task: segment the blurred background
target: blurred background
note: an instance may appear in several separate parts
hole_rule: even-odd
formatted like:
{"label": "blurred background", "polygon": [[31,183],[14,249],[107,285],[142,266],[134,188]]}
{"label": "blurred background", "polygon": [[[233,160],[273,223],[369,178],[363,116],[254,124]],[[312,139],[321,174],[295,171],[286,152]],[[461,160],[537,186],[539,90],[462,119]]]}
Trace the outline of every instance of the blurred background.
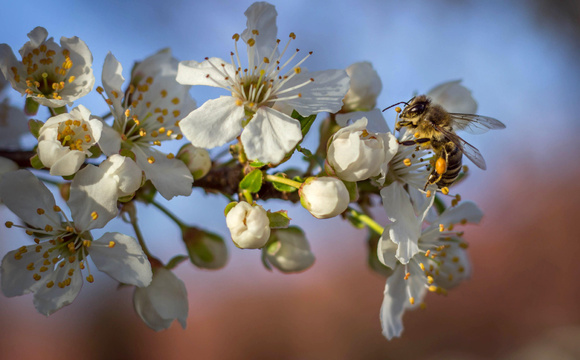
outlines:
{"label": "blurred background", "polygon": [[[462,79],[480,105],[477,113],[501,119],[508,129],[464,138],[479,149],[486,159],[488,171],[472,168],[471,176],[455,189],[463,198],[475,201],[486,214],[480,225],[465,228],[474,270],[472,278],[444,298],[430,294],[426,299],[427,309],[405,313],[403,338],[388,342],[381,334],[379,315],[385,279],[367,268],[366,231],[356,230],[340,219],[316,220],[299,205],[288,208],[293,224],[304,227],[318,261],[302,274],[285,275],[263,269],[258,251],[241,251],[228,242],[231,260],[221,271],[201,271],[186,261],[176,271],[188,289],[190,312],[186,331],[175,324],[168,330],[157,334],[144,325],[132,309],[132,288],[117,289],[114,281],[103,275],[92,284],[85,284],[77,300],[48,318],[35,312],[31,296],[0,298],[0,359],[117,359],[173,358],[226,359],[415,359],[580,359],[580,267],[577,263],[580,252],[580,236],[573,235],[579,218],[579,142],[575,141],[580,127],[577,105],[580,88],[580,2],[571,0],[487,1],[276,1],[279,37],[296,32],[295,47],[315,52],[305,65],[311,70],[343,68],[357,61],[371,61],[384,83],[377,107],[383,108],[450,80]],[[245,29],[244,11],[252,1],[50,1],[3,2],[4,17],[0,24],[0,40],[17,51],[27,39],[26,34],[37,26],[44,26],[54,38],[80,36],[92,51],[98,86],[105,54],[111,51],[124,66],[126,78],[134,61],[140,60],[162,48],[170,47],[177,59],[201,61],[206,56],[226,57],[233,48],[232,35]],[[226,200],[196,190],[190,197],[174,199],[169,205],[183,219],[229,238],[223,213]],[[184,251],[177,227],[152,208],[139,208],[146,239],[152,251],[164,260]],[[2,227],[0,231],[0,255],[23,245],[23,237]],[[104,101],[95,92],[78,101],[99,115],[107,112]],[[198,104],[224,93],[202,86],[191,91]],[[268,201],[264,206],[275,211],[289,206],[279,201]],[[131,234],[130,228],[118,220],[113,230]],[[2,222],[15,217],[2,207],[0,211]],[[12,105],[21,106],[24,100],[12,93]],[[305,146],[315,148],[317,139],[312,133]],[[385,114],[392,128],[395,112]]]}

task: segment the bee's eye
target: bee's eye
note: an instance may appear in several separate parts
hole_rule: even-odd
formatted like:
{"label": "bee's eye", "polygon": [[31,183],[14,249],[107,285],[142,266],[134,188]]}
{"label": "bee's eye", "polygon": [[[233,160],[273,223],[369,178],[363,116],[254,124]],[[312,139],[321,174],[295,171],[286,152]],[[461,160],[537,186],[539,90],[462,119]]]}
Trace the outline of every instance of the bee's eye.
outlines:
{"label": "bee's eye", "polygon": [[414,115],[422,113],[424,111],[425,105],[423,104],[419,104],[417,105],[416,105],[412,108],[408,111]]}

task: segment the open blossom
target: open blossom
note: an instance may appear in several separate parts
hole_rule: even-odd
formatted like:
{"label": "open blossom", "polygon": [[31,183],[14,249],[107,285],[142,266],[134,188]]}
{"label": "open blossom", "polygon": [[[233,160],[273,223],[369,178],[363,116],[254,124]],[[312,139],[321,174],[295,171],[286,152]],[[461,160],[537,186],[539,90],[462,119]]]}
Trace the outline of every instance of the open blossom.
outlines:
{"label": "open blossom", "polygon": [[186,287],[183,282],[170,270],[160,267],[154,269],[151,283],[146,287],[136,287],[133,296],[133,304],[136,312],[145,323],[149,327],[156,331],[168,329],[176,318],[184,330],[185,329],[188,315],[188,304]]}
{"label": "open blossom", "polygon": [[37,152],[40,160],[45,167],[50,168],[50,175],[65,176],[72,175],[78,171],[80,167],[84,162],[86,157],[91,155],[89,148],[94,145],[100,139],[103,126],[101,120],[91,115],[90,111],[81,104],[67,113],[61,114],[48,119],[45,124],[41,127],[39,132]]}
{"label": "open blossom", "polygon": [[109,157],[98,166],[99,170],[103,173],[103,176],[113,179],[117,184],[117,198],[130,195],[137,191],[141,185],[142,181],[142,171],[134,161],[129,158],[116,154]]}
{"label": "open blossom", "polygon": [[[181,123],[182,132],[195,146],[211,148],[225,144],[241,134],[241,141],[248,158],[266,163],[278,163],[291,151],[302,138],[300,123],[289,115],[293,109],[305,117],[322,111],[337,112],[342,106],[342,100],[348,89],[349,78],[344,70],[331,70],[316,72],[308,72],[300,66],[309,55],[296,62],[297,50],[288,59],[284,59],[291,40],[296,36],[291,33],[289,42],[281,49],[277,40],[276,13],[273,5],[261,2],[252,4],[245,13],[247,17],[247,29],[240,35],[234,35],[236,50],[228,61],[213,57],[202,62],[188,61],[180,63],[176,80],[183,84],[222,87],[232,94],[208,101],[185,117]],[[243,68],[237,48],[240,37],[247,45],[248,67]]]}
{"label": "open blossom", "polygon": [[193,178],[186,165],[172,154],[166,154],[156,149],[164,141],[183,138],[178,126],[181,118],[195,107],[195,103],[189,94],[189,87],[178,84],[175,80],[177,68],[177,61],[167,49],[149,57],[137,65],[133,72],[128,90],[124,93],[121,89],[124,82],[121,65],[111,53],[107,55],[103,69],[102,82],[111,106],[114,119],[113,127],[104,126],[103,136],[99,144],[104,153],[108,155],[117,154],[122,149],[132,152],[138,165],[144,172],[147,179],[151,181],[160,194],[167,199],[180,195],[191,195]]}
{"label": "open blossom", "polygon": [[367,129],[367,118],[361,118],[354,123],[337,131],[332,137],[327,152],[327,161],[330,166],[336,175],[343,180],[352,182],[365,180],[386,172],[386,166],[395,154],[398,148],[397,139],[390,133],[381,133],[369,132]]}
{"label": "open blossom", "polygon": [[11,48],[6,44],[0,44],[0,69],[12,85],[15,90],[43,105],[51,107],[60,107],[68,105],[91,91],[95,80],[92,69],[92,55],[84,42],[77,37],[68,38],[62,37],[60,41],[60,46],[54,42],[53,38],[47,39],[48,34],[47,30],[41,27],[37,27],[28,34],[30,40],[20,49],[21,61],[17,60]]}
{"label": "open blossom", "polygon": [[263,247],[267,242],[269,238],[271,230],[269,224],[269,219],[266,212],[261,205],[257,205],[253,206],[246,202],[242,201],[233,207],[226,215],[226,224],[230,231],[232,239],[237,246],[243,249],[255,249]]}
{"label": "open blossom", "polygon": [[307,179],[299,190],[301,203],[315,218],[324,219],[334,217],[344,212],[348,206],[350,199],[348,190],[342,181],[334,177],[312,177]]}
{"label": "open blossom", "polygon": [[461,238],[462,234],[454,230],[455,224],[479,223],[483,215],[481,211],[474,203],[464,202],[457,206],[446,210],[430,224],[421,231],[422,221],[417,218],[414,224],[419,234],[418,240],[419,252],[406,264],[399,263],[396,256],[397,246],[389,236],[390,232],[386,230],[381,238],[377,248],[379,260],[394,271],[386,283],[383,303],[381,307],[380,318],[384,336],[389,339],[400,336],[403,330],[402,317],[406,309],[411,309],[421,304],[427,291],[444,294],[449,290],[468,278],[470,274],[470,263],[465,250],[468,246]]}
{"label": "open blossom", "polygon": [[98,178],[93,171],[99,168],[88,166],[76,175],[72,183],[68,204],[71,211],[71,219],[56,205],[52,193],[28,170],[20,170],[5,174],[0,184],[0,194],[6,206],[26,223],[26,227],[7,222],[6,227],[22,227],[34,238],[35,245],[21,247],[6,254],[2,261],[1,270],[1,282],[2,292],[9,297],[22,295],[30,292],[34,293],[34,305],[41,314],[49,315],[72,302],[78,294],[82,286],[84,269],[88,272],[87,281],[93,282],[94,278],[88,267],[87,259],[89,255],[97,268],[120,282],[142,287],[150,284],[152,275],[150,264],[137,241],[132,237],[119,233],[107,232],[101,238],[93,240],[90,230],[104,227],[117,213],[117,184],[111,178]]}

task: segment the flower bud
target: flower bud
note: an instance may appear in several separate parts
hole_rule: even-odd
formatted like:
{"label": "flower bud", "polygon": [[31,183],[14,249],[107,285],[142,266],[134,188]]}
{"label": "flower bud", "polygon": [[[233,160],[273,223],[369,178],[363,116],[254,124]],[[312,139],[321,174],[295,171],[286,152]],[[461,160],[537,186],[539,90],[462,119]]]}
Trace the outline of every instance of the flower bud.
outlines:
{"label": "flower bud", "polygon": [[131,195],[138,190],[142,182],[142,171],[138,165],[131,159],[121,155],[116,154],[111,156],[100,164],[98,167],[105,171],[104,175],[112,178],[118,183],[117,196],[120,197]]}
{"label": "flower bud", "polygon": [[187,248],[191,262],[198,267],[201,268],[214,270],[224,267],[228,258],[227,248],[222,238],[217,235],[199,229],[194,227],[187,227],[182,234],[183,240]]}
{"label": "flower bud", "polygon": [[212,164],[209,153],[206,149],[202,148],[196,147],[190,143],[183,146],[179,151],[176,157],[185,163],[191,173],[195,179],[199,179],[203,177],[208,173],[211,168]]}
{"label": "flower bud", "polygon": [[349,193],[346,187],[342,181],[333,177],[311,177],[306,180],[299,191],[301,203],[311,214],[317,218],[324,219],[333,217],[338,215],[345,211],[349,203]]}
{"label": "flower bud", "polygon": [[303,271],[310,267],[314,263],[315,259],[304,233],[299,227],[292,226],[285,229],[279,229],[273,230],[268,246],[264,248],[265,256],[271,265],[283,272],[288,273]]}
{"label": "flower bud", "polygon": [[361,181],[380,174],[384,163],[389,161],[396,154],[396,146],[391,146],[396,144],[396,139],[390,139],[388,133],[376,133],[367,131],[367,118],[361,118],[354,123],[337,131],[331,139],[327,152],[327,163],[338,177],[346,181],[352,182]]}
{"label": "flower bud", "polygon": [[89,110],[80,104],[78,107],[72,109],[70,113],[66,113],[52,117],[41,127],[39,132],[37,153],[42,164],[50,169],[50,175],[65,176],[72,175],[78,171],[85,160],[86,156],[91,156],[89,148],[97,143],[101,135],[103,124],[100,120],[90,114]]}
{"label": "flower bud", "polygon": [[269,219],[265,210],[259,205],[253,206],[246,202],[240,202],[228,211],[226,218],[226,223],[230,231],[232,239],[237,247],[244,249],[254,249],[263,247],[268,241],[270,234]]}
{"label": "flower bud", "polygon": [[350,78],[350,87],[343,101],[343,107],[341,112],[366,111],[372,110],[376,105],[376,100],[382,89],[382,83],[377,73],[373,68],[371,62],[358,62],[349,66],[346,71]]}

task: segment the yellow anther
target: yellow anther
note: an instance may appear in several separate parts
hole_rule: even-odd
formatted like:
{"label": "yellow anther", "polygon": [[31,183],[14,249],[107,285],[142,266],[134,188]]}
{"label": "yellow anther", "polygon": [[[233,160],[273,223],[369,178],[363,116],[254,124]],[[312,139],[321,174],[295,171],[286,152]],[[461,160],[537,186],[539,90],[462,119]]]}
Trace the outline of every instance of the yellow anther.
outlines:
{"label": "yellow anther", "polygon": [[105,99],[105,100],[107,104],[112,106],[113,104],[112,100],[108,99]]}
{"label": "yellow anther", "polygon": [[157,131],[153,131],[151,134],[151,136],[155,138],[158,137],[159,133]]}
{"label": "yellow anther", "polygon": [[[47,266],[51,265],[51,261],[50,261],[47,259],[45,259],[43,263],[43,265]],[[56,258],[58,262],[58,260],[56,257],[55,260]]]}
{"label": "yellow anther", "polygon": [[163,89],[163,91],[162,89],[160,93],[163,99],[164,98],[166,97],[168,93],[167,90]]}
{"label": "yellow anther", "polygon": [[178,105],[180,103],[180,99],[176,97],[172,99],[171,102],[176,105]]}
{"label": "yellow anther", "polygon": [[398,114],[399,113],[403,110],[401,108],[397,106],[396,108],[395,106],[395,110]]}
{"label": "yellow anther", "polygon": [[248,39],[247,44],[249,47],[253,47],[255,44],[255,39],[251,38],[252,39]]}
{"label": "yellow anther", "polygon": [[100,94],[102,94],[104,91],[104,89],[100,86],[99,85],[96,89],[96,91]]}
{"label": "yellow anther", "polygon": [[74,263],[76,260],[76,256],[74,255],[70,255],[68,259],[69,263]]}
{"label": "yellow anther", "polygon": [[437,292],[439,288],[437,286],[433,285],[429,286],[428,290],[432,292]]}
{"label": "yellow anther", "polygon": [[467,249],[468,248],[468,244],[463,242],[461,242],[460,244],[459,242],[459,247],[463,249]]}
{"label": "yellow anther", "polygon": [[116,244],[114,241],[110,241],[108,245],[109,248],[113,248]]}
{"label": "yellow anther", "polygon": [[457,206],[458,203],[457,199],[453,199],[451,202],[451,206],[453,207]]}
{"label": "yellow anther", "polygon": [[469,169],[467,165],[465,165],[461,168],[463,168],[463,172],[466,172],[464,173],[468,172]]}
{"label": "yellow anther", "polygon": [[51,232],[53,231],[53,227],[47,224],[44,229],[46,232]]}
{"label": "yellow anther", "polygon": [[35,247],[35,252],[39,253],[40,251],[41,253],[42,248],[43,247],[39,245]]}
{"label": "yellow anther", "polygon": [[92,242],[89,240],[83,240],[83,246],[88,248],[89,247],[91,246]]}
{"label": "yellow anther", "polygon": [[403,165],[409,166],[413,165],[412,164],[411,160],[407,158],[405,158],[403,162],[405,164]]}
{"label": "yellow anther", "polygon": [[39,244],[40,243],[40,239],[36,238],[34,238],[34,242],[37,244]]}
{"label": "yellow anther", "polygon": [[77,78],[74,76],[70,76],[68,80],[69,83],[75,82],[73,81]]}
{"label": "yellow anther", "polygon": [[32,236],[33,235],[33,231],[29,230],[26,230],[25,233],[30,236]]}
{"label": "yellow anther", "polygon": [[439,224],[439,231],[442,232],[445,230],[444,224]]}
{"label": "yellow anther", "polygon": [[139,131],[139,135],[143,137],[147,135],[146,131],[144,130],[146,129],[140,128]]}
{"label": "yellow anther", "polygon": [[427,283],[429,284],[433,284],[434,282],[434,278],[431,276],[427,276]]}
{"label": "yellow anther", "polygon": [[58,285],[58,287],[62,289],[62,288],[66,287],[65,286],[64,282],[59,282]]}
{"label": "yellow anther", "polygon": [[18,260],[22,259],[22,254],[20,253],[15,253],[14,258],[16,259],[14,260]]}
{"label": "yellow anther", "polygon": [[431,251],[432,250],[427,250],[425,254],[426,258],[427,257],[430,255]]}
{"label": "yellow anther", "polygon": [[43,266],[39,269],[39,272],[45,272],[49,269],[47,267]]}
{"label": "yellow anther", "polygon": [[126,109],[124,113],[126,117],[129,117],[130,115],[130,109]]}
{"label": "yellow anther", "polygon": [[146,80],[146,83],[151,84],[153,83],[153,79],[150,75]]}
{"label": "yellow anther", "polygon": [[236,33],[236,34],[233,35],[232,38],[233,39],[236,41],[239,41],[240,35]]}
{"label": "yellow anther", "polygon": [[236,99],[235,103],[237,106],[241,106],[243,105],[243,101],[240,99]]}
{"label": "yellow anther", "polygon": [[92,274],[90,276],[89,274],[86,278],[86,279],[89,283],[93,283],[94,282],[94,278]]}
{"label": "yellow anther", "polygon": [[37,281],[39,281],[41,278],[42,277],[38,274],[36,272],[33,276],[33,279]]}
{"label": "yellow anther", "polygon": [[156,120],[160,123],[163,123],[164,121],[164,117],[162,116],[158,116]]}
{"label": "yellow anther", "polygon": [[30,264],[28,264],[26,268],[27,268],[27,270],[31,271],[35,269],[34,264],[32,261]]}
{"label": "yellow anther", "polygon": [[146,160],[151,164],[155,163],[155,158],[152,156],[151,156]]}
{"label": "yellow anther", "polygon": [[460,273],[463,273],[465,270],[466,269],[462,266],[461,265],[458,269],[459,274]]}
{"label": "yellow anther", "polygon": [[297,74],[301,73],[301,69],[300,67],[296,67],[295,69],[294,67],[294,72]]}
{"label": "yellow anther", "polygon": [[441,192],[445,195],[446,195],[450,192],[449,191],[448,187],[443,187],[442,189],[441,187]]}
{"label": "yellow anther", "polygon": [[452,261],[456,263],[459,262],[459,257],[456,256],[452,258]]}
{"label": "yellow anther", "polygon": [[53,209],[55,212],[59,212],[62,211],[60,207],[56,205],[54,207],[53,205]]}
{"label": "yellow anther", "polygon": [[80,269],[84,270],[85,268],[85,266],[83,262],[80,262],[79,265]]}
{"label": "yellow anther", "polygon": [[153,140],[153,145],[157,146],[161,146],[161,142],[159,140],[155,140],[154,142]]}
{"label": "yellow anther", "polygon": [[428,198],[432,196],[432,194],[431,190],[427,190],[426,195],[427,199]]}
{"label": "yellow anther", "polygon": [[409,300],[410,304],[413,305],[415,304],[415,300],[414,297],[410,297]]}
{"label": "yellow anther", "polygon": [[418,132],[414,134],[415,139],[416,138],[419,138],[420,136],[420,135]]}
{"label": "yellow anther", "polygon": [[67,244],[67,246],[69,250],[69,251],[74,252],[75,250],[75,246],[73,242],[71,242]]}
{"label": "yellow anther", "polygon": [[94,210],[91,214],[92,221],[93,220],[97,220],[98,216],[97,212],[95,211]]}
{"label": "yellow anther", "polygon": [[425,267],[423,263],[419,263],[419,265],[422,271],[425,271]]}
{"label": "yellow anther", "polygon": [[169,159],[171,159],[175,158],[175,155],[172,153],[168,153],[166,157]]}
{"label": "yellow anther", "polygon": [[74,269],[70,268],[72,269],[69,269],[68,274],[71,278],[72,277],[74,273]]}
{"label": "yellow anther", "polygon": [[289,37],[293,39],[294,41],[296,38],[296,37],[295,33],[291,32],[289,35]]}
{"label": "yellow anther", "polygon": [[14,223],[10,221],[6,221],[5,224],[5,225],[7,228],[11,228],[14,224]]}
{"label": "yellow anther", "polygon": [[67,232],[72,233],[76,230],[72,227],[73,226],[67,225],[65,229]]}
{"label": "yellow anther", "polygon": [[166,134],[167,136],[171,136],[173,133],[173,131],[171,130],[167,130]]}
{"label": "yellow anther", "polygon": [[183,137],[183,135],[182,134],[178,134],[175,139],[177,140],[181,140]]}
{"label": "yellow anther", "polygon": [[408,272],[405,274],[404,280],[408,280],[408,278],[409,278],[411,274]]}
{"label": "yellow anther", "polygon": [[[174,110],[172,113],[174,116],[175,117],[177,118],[180,114],[180,111],[178,110]],[[236,105],[238,104],[236,100]]]}

